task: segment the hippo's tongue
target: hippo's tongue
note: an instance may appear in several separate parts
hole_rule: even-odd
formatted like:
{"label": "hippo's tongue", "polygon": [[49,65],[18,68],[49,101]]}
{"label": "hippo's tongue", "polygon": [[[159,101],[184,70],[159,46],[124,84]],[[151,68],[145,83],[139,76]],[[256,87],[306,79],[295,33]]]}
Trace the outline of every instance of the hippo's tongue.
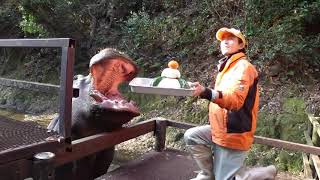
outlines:
{"label": "hippo's tongue", "polygon": [[90,95],[90,96],[94,98],[96,102],[95,102],[100,108],[117,112],[128,112],[132,114],[132,116],[136,116],[140,115],[140,112],[135,102],[131,101],[128,102],[120,93],[115,94],[106,96],[102,94],[98,91],[97,90],[93,90]]}
{"label": "hippo's tongue", "polygon": [[140,115],[139,109],[137,107],[133,101],[131,101],[129,102],[123,99],[105,99],[101,104],[100,102],[100,107],[102,108],[109,109],[113,109],[114,111],[125,112],[130,112],[134,114],[134,116],[136,116]]}

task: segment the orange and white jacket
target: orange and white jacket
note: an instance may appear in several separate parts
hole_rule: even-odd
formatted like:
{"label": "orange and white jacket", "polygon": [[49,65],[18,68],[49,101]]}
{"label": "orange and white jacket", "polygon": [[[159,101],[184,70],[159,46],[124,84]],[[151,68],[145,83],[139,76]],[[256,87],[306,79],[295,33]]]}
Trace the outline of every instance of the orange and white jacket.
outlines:
{"label": "orange and white jacket", "polygon": [[209,109],[209,118],[212,131],[212,138],[213,142],[221,146],[239,150],[248,150],[252,145],[254,138],[254,133],[256,129],[256,124],[259,102],[259,95],[257,83],[258,81],[258,73],[253,65],[249,62],[244,53],[240,52],[231,56],[227,61],[223,69],[218,74],[216,80],[214,89],[218,91],[219,97],[212,102],[210,102]]}

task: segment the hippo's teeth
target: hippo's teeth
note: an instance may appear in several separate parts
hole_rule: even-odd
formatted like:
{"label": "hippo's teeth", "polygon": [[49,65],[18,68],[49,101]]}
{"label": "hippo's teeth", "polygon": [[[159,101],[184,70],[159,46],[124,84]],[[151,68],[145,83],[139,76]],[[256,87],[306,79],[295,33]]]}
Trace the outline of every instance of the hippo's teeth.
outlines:
{"label": "hippo's teeth", "polygon": [[127,103],[134,105],[132,106],[136,106],[137,105],[136,102],[135,102],[131,100]]}

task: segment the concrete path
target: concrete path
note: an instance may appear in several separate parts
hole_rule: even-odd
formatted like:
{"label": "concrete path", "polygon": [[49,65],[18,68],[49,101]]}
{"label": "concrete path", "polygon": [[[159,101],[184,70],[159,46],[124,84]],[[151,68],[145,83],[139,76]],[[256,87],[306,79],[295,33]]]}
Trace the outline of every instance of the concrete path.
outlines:
{"label": "concrete path", "polygon": [[197,170],[197,165],[192,159],[186,152],[182,152],[177,150],[168,149],[160,153],[152,151],[139,158],[124,165],[116,169],[97,179],[98,180],[185,180],[195,176],[197,174],[193,171]]}
{"label": "concrete path", "polygon": [[[95,180],[188,180],[196,176],[197,172],[199,171],[197,166],[195,162],[188,153],[181,151],[169,149],[162,152],[156,152],[152,151],[137,159],[129,162],[126,164],[110,172],[105,175],[98,178]],[[276,180],[302,180],[303,178],[290,175],[286,173],[280,172],[277,176]]]}

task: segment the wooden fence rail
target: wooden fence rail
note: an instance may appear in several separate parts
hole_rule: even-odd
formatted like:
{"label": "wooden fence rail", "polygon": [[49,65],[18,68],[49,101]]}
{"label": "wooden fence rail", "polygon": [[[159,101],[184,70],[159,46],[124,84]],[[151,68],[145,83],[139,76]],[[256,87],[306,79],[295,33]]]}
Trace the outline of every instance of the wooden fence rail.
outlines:
{"label": "wooden fence rail", "polygon": [[[319,179],[320,171],[320,159],[318,155],[302,153],[303,160],[304,174],[307,180],[308,179]],[[308,126],[307,131],[304,132],[304,134],[307,144],[311,146],[319,147],[320,145],[320,125],[319,123],[320,117],[315,117],[309,113],[308,117],[309,121],[308,122]]]}

